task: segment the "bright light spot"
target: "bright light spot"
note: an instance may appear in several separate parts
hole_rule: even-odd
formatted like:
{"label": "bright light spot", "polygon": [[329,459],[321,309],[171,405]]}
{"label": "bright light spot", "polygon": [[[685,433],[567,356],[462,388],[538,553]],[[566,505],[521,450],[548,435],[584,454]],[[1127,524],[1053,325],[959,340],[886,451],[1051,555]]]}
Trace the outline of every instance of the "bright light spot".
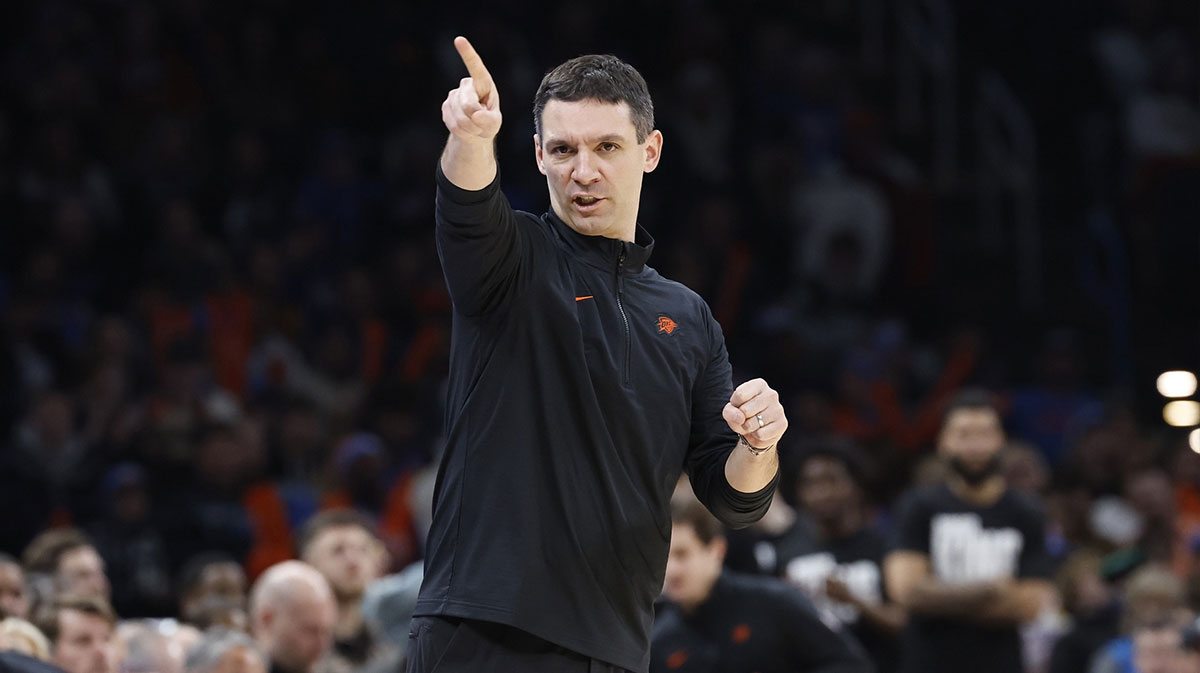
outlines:
{"label": "bright light spot", "polygon": [[1197,378],[1194,373],[1187,371],[1169,371],[1161,374],[1157,380],[1157,390],[1163,396],[1169,398],[1180,398],[1192,396],[1197,391]]}
{"label": "bright light spot", "polygon": [[1200,453],[1200,428],[1191,431],[1189,435],[1189,444],[1192,450],[1197,453]]}
{"label": "bright light spot", "polygon": [[1171,425],[1177,427],[1186,427],[1200,424],[1200,402],[1192,401],[1183,401],[1177,400],[1168,403],[1164,406],[1163,415],[1166,422]]}

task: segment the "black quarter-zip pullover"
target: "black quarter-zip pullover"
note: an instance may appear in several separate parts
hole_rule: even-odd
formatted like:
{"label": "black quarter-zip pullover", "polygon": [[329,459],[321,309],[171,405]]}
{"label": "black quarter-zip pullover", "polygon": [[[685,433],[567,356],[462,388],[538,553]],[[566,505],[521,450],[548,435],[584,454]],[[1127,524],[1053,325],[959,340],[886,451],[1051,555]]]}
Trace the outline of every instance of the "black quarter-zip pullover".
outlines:
{"label": "black quarter-zip pullover", "polygon": [[737,439],[720,414],[732,393],[731,371],[721,330],[701,297],[646,265],[654,243],[640,226],[635,243],[577,234],[551,212],[540,217],[512,209],[496,181],[481,191],[460,190],[438,170],[436,210],[437,244],[454,309],[446,421],[447,444],[441,460],[426,558],[426,574],[415,613],[487,620],[508,624],[578,653],[635,671],[647,671],[654,599],[661,590],[671,527],[669,500],[680,472],[687,469],[697,496],[726,524],[740,528],[760,518],[769,505],[776,483],[753,495],[736,492],[724,477],[724,464]]}

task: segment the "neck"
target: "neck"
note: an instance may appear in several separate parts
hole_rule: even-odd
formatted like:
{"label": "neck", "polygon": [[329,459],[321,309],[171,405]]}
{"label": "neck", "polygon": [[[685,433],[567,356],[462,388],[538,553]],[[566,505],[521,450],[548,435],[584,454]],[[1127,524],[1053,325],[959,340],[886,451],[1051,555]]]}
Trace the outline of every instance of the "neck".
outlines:
{"label": "neck", "polygon": [[335,628],[336,639],[343,640],[356,636],[361,630],[364,624],[361,612],[361,596],[347,599],[338,599],[338,616]]}
{"label": "neck", "polygon": [[1002,475],[997,475],[990,477],[974,487],[961,477],[953,474],[947,482],[950,489],[956,496],[970,504],[984,506],[992,504],[998,500],[1004,493],[1006,489],[1006,483]]}
{"label": "neck", "polygon": [[720,574],[718,573],[708,584],[699,598],[693,601],[680,601],[676,603],[685,614],[692,615],[701,607],[707,603],[712,594]]}

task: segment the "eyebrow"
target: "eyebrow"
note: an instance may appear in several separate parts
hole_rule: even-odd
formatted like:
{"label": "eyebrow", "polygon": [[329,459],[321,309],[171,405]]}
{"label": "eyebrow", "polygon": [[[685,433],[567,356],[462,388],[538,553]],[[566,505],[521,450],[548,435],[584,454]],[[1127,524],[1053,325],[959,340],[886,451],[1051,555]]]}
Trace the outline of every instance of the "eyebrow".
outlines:
{"label": "eyebrow", "polygon": [[[584,139],[586,144],[597,144],[603,142],[626,142],[627,140],[622,134],[607,134],[595,139]],[[551,137],[546,139],[545,144],[547,146],[558,144],[570,144],[566,139]]]}

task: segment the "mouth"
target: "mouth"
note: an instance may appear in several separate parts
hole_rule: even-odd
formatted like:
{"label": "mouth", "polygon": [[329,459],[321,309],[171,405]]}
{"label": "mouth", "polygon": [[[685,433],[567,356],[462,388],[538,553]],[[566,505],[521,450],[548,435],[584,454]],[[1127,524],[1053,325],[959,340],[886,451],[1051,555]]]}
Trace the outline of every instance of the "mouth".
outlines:
{"label": "mouth", "polygon": [[571,200],[572,205],[580,212],[585,214],[593,212],[599,208],[601,202],[606,199],[592,195],[581,195],[574,195]]}

